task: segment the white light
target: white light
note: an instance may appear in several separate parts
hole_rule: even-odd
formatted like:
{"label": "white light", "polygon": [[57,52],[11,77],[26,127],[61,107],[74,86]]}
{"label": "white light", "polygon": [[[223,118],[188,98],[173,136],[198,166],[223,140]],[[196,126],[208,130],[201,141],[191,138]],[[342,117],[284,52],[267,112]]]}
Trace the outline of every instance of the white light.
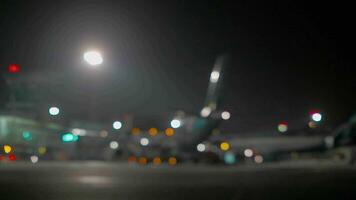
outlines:
{"label": "white light", "polygon": [[221,116],[223,120],[227,120],[230,119],[231,116],[229,112],[227,111],[225,111],[221,113]]}
{"label": "white light", "polygon": [[244,155],[247,157],[252,157],[253,155],[253,151],[250,149],[245,149],[244,151]]}
{"label": "white light", "polygon": [[206,146],[203,144],[201,143],[197,145],[197,150],[200,152],[204,152],[206,150]]}
{"label": "white light", "polygon": [[49,110],[49,114],[53,116],[55,116],[59,114],[60,112],[59,108],[57,107],[50,107]]}
{"label": "white light", "polygon": [[118,130],[122,128],[122,123],[119,121],[114,121],[112,127],[117,130]]}
{"label": "white light", "polygon": [[312,114],[312,120],[317,122],[321,121],[322,117],[323,116],[319,113],[316,113]]}
{"label": "white light", "polygon": [[109,145],[111,149],[117,149],[119,147],[119,143],[116,141],[111,141]]}
{"label": "white light", "polygon": [[214,71],[211,73],[210,80],[212,83],[216,83],[218,81],[220,74],[218,71]]}
{"label": "white light", "polygon": [[181,121],[177,119],[173,119],[170,124],[172,128],[179,128],[181,125]]}
{"label": "white light", "polygon": [[86,130],[77,128],[74,128],[74,130],[73,128],[71,132],[75,135],[81,136],[85,136],[86,134]]}
{"label": "white light", "polygon": [[208,117],[209,116],[211,112],[211,108],[209,107],[204,107],[201,111],[201,113],[200,113],[202,117]]}
{"label": "white light", "polygon": [[103,60],[102,56],[99,52],[95,51],[91,51],[84,53],[84,55],[83,56],[85,61],[89,63],[89,64],[94,66],[97,65],[102,64]]}
{"label": "white light", "polygon": [[37,163],[39,159],[38,156],[34,155],[30,157],[31,162],[35,164],[36,163]]}
{"label": "white light", "polygon": [[326,136],[324,139],[325,144],[328,149],[332,148],[333,147],[334,147],[335,140],[334,137],[330,136]]}
{"label": "white light", "polygon": [[147,146],[149,143],[149,139],[147,138],[141,138],[140,140],[140,144],[143,146]]}
{"label": "white light", "polygon": [[108,135],[108,131],[104,130],[102,130],[102,132],[101,130],[99,134],[100,136],[101,137],[106,138]]}
{"label": "white light", "polygon": [[254,161],[259,164],[261,164],[263,161],[263,157],[261,155],[257,155],[254,157]]}

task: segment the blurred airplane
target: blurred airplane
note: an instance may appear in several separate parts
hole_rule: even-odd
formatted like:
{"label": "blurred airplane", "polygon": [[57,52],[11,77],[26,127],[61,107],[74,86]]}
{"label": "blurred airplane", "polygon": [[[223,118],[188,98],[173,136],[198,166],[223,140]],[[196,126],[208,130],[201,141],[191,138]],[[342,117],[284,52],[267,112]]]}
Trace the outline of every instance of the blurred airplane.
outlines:
{"label": "blurred airplane", "polygon": [[153,136],[146,132],[145,136],[134,134],[127,134],[130,136],[120,138],[127,147],[122,147],[132,155],[139,157],[146,157],[150,158],[159,156],[167,158],[167,157],[172,156],[179,158],[181,160],[190,160],[197,156],[197,145],[209,137],[213,131],[218,127],[223,118],[227,119],[231,117],[228,111],[221,110],[221,103],[226,77],[226,70],[228,66],[228,55],[222,55],[217,58],[211,73],[210,75],[207,93],[204,105],[201,110],[195,113],[189,113],[182,111],[178,111],[172,120],[171,123],[172,128],[167,128],[165,131],[166,136],[163,134]]}

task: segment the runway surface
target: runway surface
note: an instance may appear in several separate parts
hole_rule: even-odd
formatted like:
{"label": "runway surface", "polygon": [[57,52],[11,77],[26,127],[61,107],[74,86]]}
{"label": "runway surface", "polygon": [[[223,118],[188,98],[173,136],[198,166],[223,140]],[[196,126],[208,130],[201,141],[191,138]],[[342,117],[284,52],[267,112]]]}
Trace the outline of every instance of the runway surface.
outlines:
{"label": "runway surface", "polygon": [[272,165],[232,167],[216,166],[204,166],[184,165],[173,167],[163,166],[159,167],[131,165],[120,163],[86,162],[56,162],[32,164],[28,163],[0,164],[0,199],[9,200],[19,199],[82,200],[131,199],[129,200],[142,199],[152,200],[163,199],[197,199],[201,200],[210,199],[243,199],[247,200],[258,199],[356,199],[356,167],[341,165]]}

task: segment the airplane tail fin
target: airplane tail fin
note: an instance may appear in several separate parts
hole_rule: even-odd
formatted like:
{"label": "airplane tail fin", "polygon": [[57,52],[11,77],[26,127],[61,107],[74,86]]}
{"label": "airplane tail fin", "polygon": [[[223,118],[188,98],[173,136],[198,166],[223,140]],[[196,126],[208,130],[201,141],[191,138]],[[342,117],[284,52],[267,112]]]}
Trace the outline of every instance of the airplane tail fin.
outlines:
{"label": "airplane tail fin", "polygon": [[206,97],[203,109],[202,108],[201,115],[204,117],[208,116],[211,112],[213,112],[218,109],[221,103],[222,98],[222,94],[226,83],[226,69],[228,66],[228,55],[224,54],[223,54],[216,59],[213,69],[210,75],[209,83]]}

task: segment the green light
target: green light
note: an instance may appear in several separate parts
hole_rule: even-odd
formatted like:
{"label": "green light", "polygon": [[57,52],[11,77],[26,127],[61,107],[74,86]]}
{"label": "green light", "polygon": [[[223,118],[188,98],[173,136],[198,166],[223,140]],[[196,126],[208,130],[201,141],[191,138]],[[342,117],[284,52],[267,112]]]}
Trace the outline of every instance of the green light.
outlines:
{"label": "green light", "polygon": [[32,140],[32,134],[28,131],[24,131],[22,134],[24,140],[28,141]]}
{"label": "green light", "polygon": [[73,134],[73,133],[68,132],[63,134],[62,135],[62,141],[65,142],[75,142],[79,140],[79,136]]}
{"label": "green light", "polygon": [[230,152],[227,152],[224,156],[224,160],[226,164],[230,164],[230,165],[235,163],[236,159],[234,154]]}

